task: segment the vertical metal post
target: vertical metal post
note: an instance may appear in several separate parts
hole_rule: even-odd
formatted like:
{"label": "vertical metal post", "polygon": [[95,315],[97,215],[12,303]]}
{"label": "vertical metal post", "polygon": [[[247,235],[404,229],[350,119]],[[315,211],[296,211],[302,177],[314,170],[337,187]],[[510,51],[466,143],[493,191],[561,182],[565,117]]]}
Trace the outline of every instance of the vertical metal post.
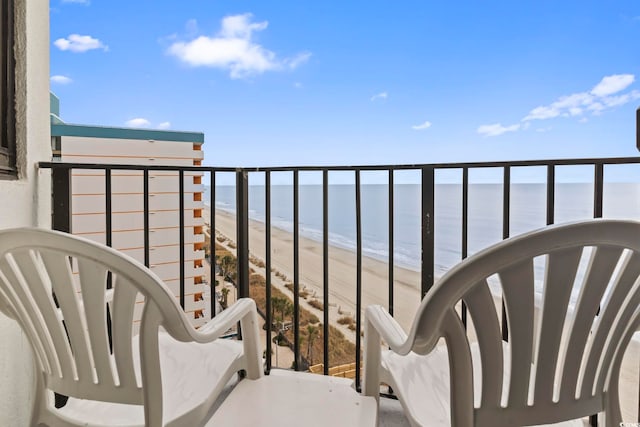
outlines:
{"label": "vertical metal post", "polygon": [[271,273],[271,196],[270,192],[271,188],[270,171],[266,171],[265,174],[265,259],[265,282],[265,296],[266,302],[265,313],[267,326],[266,353],[266,360],[265,373],[269,375],[272,365],[272,338],[271,329],[273,322],[272,316]]}
{"label": "vertical metal post", "polygon": [[294,323],[294,367],[297,372],[302,368],[301,364],[300,343],[300,317],[299,294],[299,175],[298,170],[293,170],[293,248],[294,274],[293,283]]}
{"label": "vertical metal post", "polygon": [[[603,212],[603,190],[604,168],[602,163],[594,163],[594,199],[593,218],[602,218]],[[598,416],[594,414],[589,417],[590,426],[597,427],[598,423]],[[600,312],[600,307],[598,307],[598,315]]]}
{"label": "vertical metal post", "polygon": [[179,292],[180,304],[184,311],[185,305],[185,252],[184,248],[185,242],[185,233],[184,235],[185,221],[184,214],[185,206],[184,197],[185,199],[184,184],[184,171],[179,169],[179,244],[180,280],[180,290]]}
{"label": "vertical metal post", "polygon": [[[504,166],[503,185],[503,229],[502,238],[507,239],[510,234],[510,187],[511,181],[510,166]],[[502,305],[502,338],[504,341],[508,341],[509,337],[508,321],[504,302],[503,298]]]}
{"label": "vertical metal post", "polygon": [[236,283],[239,298],[249,297],[249,251],[248,228],[248,176],[246,170],[236,170],[236,215],[237,271]]}
{"label": "vertical metal post", "polygon": [[388,248],[389,252],[388,265],[388,280],[389,284],[388,295],[389,312],[393,317],[394,311],[394,250],[395,252],[394,243],[394,170],[389,168],[388,175]]}
{"label": "vertical metal post", "polygon": [[150,266],[150,230],[149,217],[150,213],[149,206],[149,170],[144,168],[143,175],[143,216],[144,226],[143,224],[144,232],[144,263],[147,268]]}
{"label": "vertical metal post", "polygon": [[106,245],[110,247],[112,246],[112,189],[111,172],[112,172],[110,168],[105,168],[105,215]]}
{"label": "vertical metal post", "polygon": [[356,332],[356,366],[355,385],[357,390],[360,391],[361,385],[361,333],[362,292],[362,243],[361,198],[361,193],[360,170],[356,169],[355,173],[356,231]]}
{"label": "vertical metal post", "polygon": [[323,370],[324,375],[328,375],[330,362],[329,357],[329,277],[329,235],[328,212],[328,172],[325,168],[323,171],[323,300],[324,304],[323,309]]}
{"label": "vertical metal post", "polygon": [[[461,258],[466,259],[468,255],[468,201],[469,179],[468,168],[463,168],[462,173],[462,230],[461,253]],[[461,314],[463,325],[467,328],[467,307],[463,300],[461,310]]]}
{"label": "vertical metal post", "polygon": [[546,207],[546,224],[549,225],[554,224],[555,220],[555,166],[551,164],[547,166],[547,184]]}
{"label": "vertical metal post", "polygon": [[209,257],[210,265],[210,280],[211,308],[212,318],[216,317],[216,304],[217,300],[216,287],[216,234],[215,236],[216,228],[215,202],[216,198],[216,177],[215,170],[211,169],[210,172],[210,205],[209,214],[210,216],[209,221],[210,245],[209,249],[210,259]]}
{"label": "vertical metal post", "polygon": [[422,178],[421,225],[422,246],[421,255],[421,300],[433,285],[434,281],[434,248],[435,244],[434,235],[434,217],[435,205],[434,200],[435,178],[434,166],[422,167],[421,173]]}
{"label": "vertical metal post", "polygon": [[68,233],[72,233],[72,173],[70,168],[60,167],[53,167],[52,172],[52,229]]}
{"label": "vertical metal post", "polygon": [[603,188],[604,172],[604,168],[602,163],[595,163],[594,168],[594,218],[602,218],[603,212]]}
{"label": "vertical metal post", "polygon": [[[72,224],[71,220],[72,216],[72,172],[71,168],[61,167],[53,167],[51,171],[52,175],[52,229],[68,233],[72,233]],[[54,402],[56,408],[64,407],[68,400],[68,396],[56,393],[54,393]]]}

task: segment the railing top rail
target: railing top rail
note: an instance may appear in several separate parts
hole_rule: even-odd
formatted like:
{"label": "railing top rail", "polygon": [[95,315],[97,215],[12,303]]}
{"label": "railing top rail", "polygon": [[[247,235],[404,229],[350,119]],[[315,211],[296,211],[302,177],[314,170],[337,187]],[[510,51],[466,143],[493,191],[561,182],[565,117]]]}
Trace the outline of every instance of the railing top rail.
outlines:
{"label": "railing top rail", "polygon": [[539,166],[558,166],[591,165],[597,164],[608,165],[640,163],[640,157],[613,157],[609,158],[552,159],[503,161],[442,163],[409,164],[389,165],[355,165],[333,166],[286,166],[252,167],[197,166],[136,165],[130,164],[109,164],[54,162],[40,162],[38,167],[52,169],[60,168],[67,169],[76,169],[147,170],[169,171],[174,170],[218,172],[273,172],[298,170],[299,171],[352,171],[357,170],[366,171],[413,170],[429,168],[440,169],[487,168]]}

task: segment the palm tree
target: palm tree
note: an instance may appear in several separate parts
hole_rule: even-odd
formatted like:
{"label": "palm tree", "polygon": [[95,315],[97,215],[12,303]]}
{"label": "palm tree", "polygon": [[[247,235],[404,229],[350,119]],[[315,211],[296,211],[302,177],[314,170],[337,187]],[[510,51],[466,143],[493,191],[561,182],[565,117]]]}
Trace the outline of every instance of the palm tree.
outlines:
{"label": "palm tree", "polygon": [[282,308],[285,303],[286,302],[284,298],[280,297],[273,297],[271,306],[272,308],[272,317],[274,324],[276,320],[275,314],[277,311],[281,311]]}
{"label": "palm tree", "polygon": [[315,340],[319,335],[319,327],[309,324],[308,324],[306,329],[307,335],[307,360],[309,361],[309,365],[313,365],[313,356],[312,352],[313,348],[313,344]]}
{"label": "palm tree", "polygon": [[221,292],[221,299],[220,304],[224,310],[225,308],[226,310],[228,303],[228,299],[229,289],[225,287],[223,287],[220,292]]}
{"label": "palm tree", "polygon": [[[278,347],[280,346],[283,339],[283,334],[284,330],[283,328],[285,315],[289,314],[289,312],[293,310],[290,302],[287,298],[283,297],[272,297],[272,324],[276,325],[277,335],[274,339],[274,341],[276,344],[276,366],[278,366]],[[277,326],[278,322],[275,315],[278,311],[280,315],[280,327]]]}
{"label": "palm tree", "polygon": [[224,255],[219,261],[219,265],[223,278],[228,281],[232,279],[235,273],[236,263],[234,258],[230,255]]}
{"label": "palm tree", "polygon": [[291,315],[293,312],[293,306],[290,301],[290,300],[284,297],[272,297],[272,316],[275,320],[275,312],[277,311],[281,314],[279,319],[282,325],[284,325],[286,317]]}

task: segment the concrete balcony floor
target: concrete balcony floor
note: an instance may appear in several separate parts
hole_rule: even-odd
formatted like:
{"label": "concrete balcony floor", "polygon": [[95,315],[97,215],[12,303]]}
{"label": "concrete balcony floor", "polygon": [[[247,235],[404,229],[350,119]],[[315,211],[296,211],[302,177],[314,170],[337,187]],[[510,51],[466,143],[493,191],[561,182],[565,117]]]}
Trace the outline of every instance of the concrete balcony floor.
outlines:
{"label": "concrete balcony floor", "polygon": [[[381,427],[410,427],[410,423],[404,415],[400,402],[394,399],[388,398],[380,398],[380,404],[378,426]],[[220,396],[213,411],[219,406],[233,389],[237,382],[237,376],[232,378],[223,391]],[[323,403],[319,402],[320,406]]]}

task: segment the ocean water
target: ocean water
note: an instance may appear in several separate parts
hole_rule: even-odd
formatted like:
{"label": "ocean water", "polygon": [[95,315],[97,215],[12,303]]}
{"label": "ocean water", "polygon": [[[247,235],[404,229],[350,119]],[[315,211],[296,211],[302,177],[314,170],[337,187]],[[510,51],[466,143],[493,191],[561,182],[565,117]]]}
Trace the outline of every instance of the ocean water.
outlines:
{"label": "ocean water", "polygon": [[[458,184],[440,184],[435,186],[435,275],[440,276],[461,260],[462,236],[462,186]],[[396,265],[419,271],[421,247],[420,216],[421,201],[420,186],[416,184],[399,184],[394,186],[394,260]],[[470,184],[469,191],[468,255],[472,254],[502,239],[502,184]],[[388,262],[388,185],[361,185],[362,239],[363,255]],[[355,251],[356,243],[355,190],[354,185],[330,185],[328,199],[328,224],[330,245]],[[509,235],[514,236],[546,225],[546,184],[512,184],[511,191]],[[586,183],[556,184],[555,223],[593,218],[593,185]],[[603,216],[607,218],[624,218],[640,220],[640,183],[606,183],[604,189]],[[299,207],[300,235],[322,242],[322,185],[300,185],[299,190]],[[274,185],[271,189],[271,216],[272,226],[291,232],[293,228],[293,187],[289,185]],[[265,186],[249,186],[249,214],[251,219],[265,222]],[[217,186],[215,208],[235,213],[235,186]],[[205,201],[210,205],[210,188],[205,189]]]}

